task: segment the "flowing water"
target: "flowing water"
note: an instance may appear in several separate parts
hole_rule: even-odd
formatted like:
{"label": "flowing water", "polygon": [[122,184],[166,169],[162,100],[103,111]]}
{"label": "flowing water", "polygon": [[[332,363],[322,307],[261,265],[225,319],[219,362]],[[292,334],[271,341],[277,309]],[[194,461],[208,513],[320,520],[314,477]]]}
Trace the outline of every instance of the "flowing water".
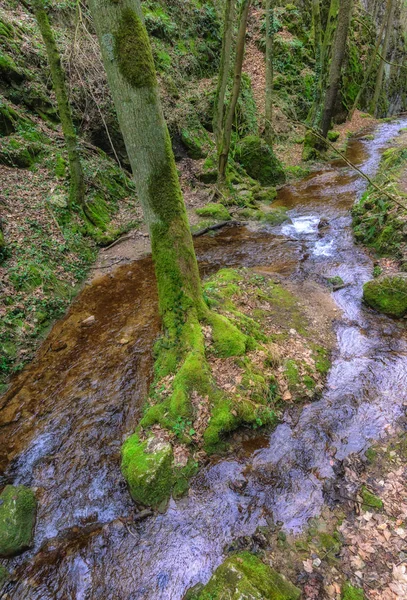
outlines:
{"label": "flowing water", "polygon": [[[188,588],[199,581],[206,582],[224,557],[225,547],[240,536],[249,535],[272,518],[288,530],[299,531],[311,516],[317,516],[324,502],[324,485],[335,477],[334,467],[352,452],[361,452],[401,421],[407,407],[407,343],[404,324],[373,313],[361,305],[362,284],[371,277],[372,263],[365,251],[353,244],[349,209],[365,188],[366,182],[339,161],[295,184],[282,188],[277,203],[289,207],[291,221],[279,227],[258,229],[240,228],[226,230],[214,237],[200,238],[196,245],[203,274],[223,266],[259,266],[299,281],[341,276],[347,286],[333,294],[339,309],[336,326],[337,342],[333,363],[322,399],[303,408],[294,424],[289,416],[267,437],[263,437],[234,456],[211,462],[193,481],[188,497],[170,503],[166,511],[133,525],[134,508],[120,474],[120,445],[134,428],[148,387],[152,363],[151,346],[160,329],[151,259],[137,261],[87,286],[67,315],[51,332],[35,361],[16,380],[2,400],[0,462],[4,474],[0,483],[26,484],[36,489],[39,505],[34,548],[9,562],[17,579],[7,587],[10,599],[180,600]],[[407,122],[380,125],[374,141],[353,140],[347,155],[372,176],[377,168],[382,150]],[[79,325],[88,315],[95,315],[96,323],[88,328]],[[318,228],[322,218],[329,221],[328,227]]]}

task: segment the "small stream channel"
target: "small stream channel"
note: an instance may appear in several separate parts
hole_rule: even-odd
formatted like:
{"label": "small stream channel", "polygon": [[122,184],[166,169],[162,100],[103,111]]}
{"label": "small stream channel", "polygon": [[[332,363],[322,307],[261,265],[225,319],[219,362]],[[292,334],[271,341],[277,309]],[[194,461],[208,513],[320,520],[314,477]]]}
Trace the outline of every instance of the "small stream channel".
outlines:
{"label": "small stream channel", "polygon": [[[359,452],[397,426],[407,407],[407,342],[404,324],[373,313],[361,305],[362,284],[371,278],[372,262],[362,248],[354,246],[349,209],[365,188],[365,181],[338,161],[303,180],[280,190],[277,203],[289,207],[291,221],[278,227],[258,229],[239,228],[197,240],[196,248],[203,273],[222,266],[259,266],[299,281],[339,275],[347,285],[332,295],[339,308],[336,326],[337,346],[323,399],[304,407],[294,424],[289,416],[273,432],[234,457],[213,461],[193,480],[188,497],[170,503],[165,513],[150,517],[136,525],[131,524],[134,509],[119,470],[121,441],[134,429],[148,386],[152,363],[151,346],[160,329],[151,259],[144,259],[124,267],[86,287],[65,318],[54,327],[35,360],[15,381],[0,403],[0,464],[3,474],[0,482],[34,486],[39,502],[34,548],[9,563],[16,571],[16,582],[8,585],[9,599],[181,600],[187,589],[199,581],[206,582],[223,559],[225,547],[238,537],[251,534],[271,517],[289,531],[300,531],[310,517],[318,515],[324,502],[324,484],[335,477],[334,467],[352,452]],[[381,124],[374,140],[353,139],[348,148],[348,157],[372,176],[377,168],[383,148],[407,122]],[[79,324],[89,315],[97,317],[94,327],[84,328]],[[329,227],[318,230],[320,219],[328,219]]]}

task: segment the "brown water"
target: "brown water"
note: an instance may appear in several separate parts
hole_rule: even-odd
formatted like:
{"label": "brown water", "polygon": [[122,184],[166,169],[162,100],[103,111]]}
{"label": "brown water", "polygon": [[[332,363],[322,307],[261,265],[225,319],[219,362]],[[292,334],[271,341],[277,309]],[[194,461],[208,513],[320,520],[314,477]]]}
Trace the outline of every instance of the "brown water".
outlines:
{"label": "brown water", "polygon": [[[349,210],[366,183],[339,162],[279,192],[278,203],[290,208],[291,222],[278,227],[232,229],[197,241],[197,250],[203,274],[223,266],[261,266],[299,281],[340,275],[348,285],[332,295],[340,309],[336,326],[337,348],[323,399],[304,408],[294,426],[289,417],[268,436],[246,445],[244,453],[208,465],[192,483],[188,497],[171,502],[166,512],[133,524],[134,508],[120,474],[120,447],[124,438],[134,429],[149,382],[152,343],[160,331],[151,262],[148,258],[126,266],[86,287],[64,320],[55,326],[35,362],[16,379],[8,393],[0,401],[2,482],[21,483],[35,487],[39,503],[34,549],[8,562],[17,579],[5,588],[10,599],[180,600],[191,585],[207,581],[234,539],[252,533],[267,520],[281,521],[287,530],[299,531],[309,518],[318,514],[324,502],[324,486],[335,477],[335,468],[350,452],[361,452],[402,420],[407,404],[407,344],[404,324],[375,314],[361,305],[362,284],[371,277],[372,262],[365,252],[353,244]],[[374,141],[353,140],[348,155],[372,175],[377,167],[382,149],[406,122],[381,125]],[[94,326],[84,329],[79,323],[90,314],[97,318]],[[319,219],[328,218],[329,227],[318,231]]]}

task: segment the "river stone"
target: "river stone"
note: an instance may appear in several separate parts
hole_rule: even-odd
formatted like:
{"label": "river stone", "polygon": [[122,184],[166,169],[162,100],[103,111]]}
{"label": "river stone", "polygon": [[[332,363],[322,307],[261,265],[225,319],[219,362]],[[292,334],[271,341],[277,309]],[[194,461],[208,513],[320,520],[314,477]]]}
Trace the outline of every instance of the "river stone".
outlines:
{"label": "river stone", "polygon": [[407,314],[407,275],[403,274],[384,276],[370,281],[365,284],[363,288],[363,299],[369,306],[378,311],[394,317],[401,318]]}
{"label": "river stone", "polygon": [[35,496],[32,490],[24,486],[15,486],[7,485],[0,496],[0,556],[5,557],[12,556],[26,549],[31,545],[36,512],[36,501]]}
{"label": "river stone", "polygon": [[147,441],[142,441],[136,433],[124,442],[122,450],[122,462],[121,466],[122,472],[128,484],[132,498],[138,503],[147,506],[156,507],[164,500],[170,496],[173,484],[173,451],[170,443],[151,436]]}
{"label": "river stone", "polygon": [[231,600],[299,600],[301,591],[273,569],[266,565],[258,558],[248,552],[242,552],[227,559],[215,572],[208,584],[202,588],[198,587],[192,588],[183,600],[220,600],[224,598]]}

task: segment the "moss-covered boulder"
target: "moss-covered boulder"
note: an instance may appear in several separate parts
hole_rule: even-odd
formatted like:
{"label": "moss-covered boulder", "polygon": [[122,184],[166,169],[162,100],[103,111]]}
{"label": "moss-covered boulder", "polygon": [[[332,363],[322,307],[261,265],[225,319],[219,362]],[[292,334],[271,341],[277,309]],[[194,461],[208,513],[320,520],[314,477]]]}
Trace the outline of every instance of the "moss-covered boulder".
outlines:
{"label": "moss-covered boulder", "polygon": [[378,311],[397,318],[401,318],[407,314],[407,275],[401,274],[396,275],[379,277],[366,283],[363,288],[363,299],[369,306]]}
{"label": "moss-covered boulder", "polygon": [[174,482],[172,465],[173,461],[173,454],[171,445],[167,442],[152,437],[145,441],[141,440],[138,434],[134,434],[125,441],[122,450],[122,461],[121,466],[122,472],[128,484],[132,498],[137,502],[143,505],[156,507],[164,500],[170,496]]}
{"label": "moss-covered boulder", "polygon": [[202,588],[194,588],[187,593],[184,600],[219,600],[226,598],[233,600],[298,600],[301,595],[301,591],[278,573],[263,563],[255,556],[247,552],[243,552],[227,559],[215,572],[208,584]]}
{"label": "moss-covered boulder", "polygon": [[284,183],[286,178],[283,167],[275,155],[272,149],[262,138],[252,135],[242,139],[237,146],[236,151],[235,158],[243,167],[250,177],[257,180],[264,186],[273,185]]}
{"label": "moss-covered boulder", "polygon": [[24,486],[15,486],[7,485],[0,496],[0,556],[7,557],[17,554],[31,546],[36,513],[36,499],[33,491]]}
{"label": "moss-covered boulder", "polygon": [[231,219],[231,215],[227,209],[223,204],[217,203],[209,203],[203,207],[196,210],[197,214],[202,217],[206,217],[211,218],[218,220],[226,221]]}

